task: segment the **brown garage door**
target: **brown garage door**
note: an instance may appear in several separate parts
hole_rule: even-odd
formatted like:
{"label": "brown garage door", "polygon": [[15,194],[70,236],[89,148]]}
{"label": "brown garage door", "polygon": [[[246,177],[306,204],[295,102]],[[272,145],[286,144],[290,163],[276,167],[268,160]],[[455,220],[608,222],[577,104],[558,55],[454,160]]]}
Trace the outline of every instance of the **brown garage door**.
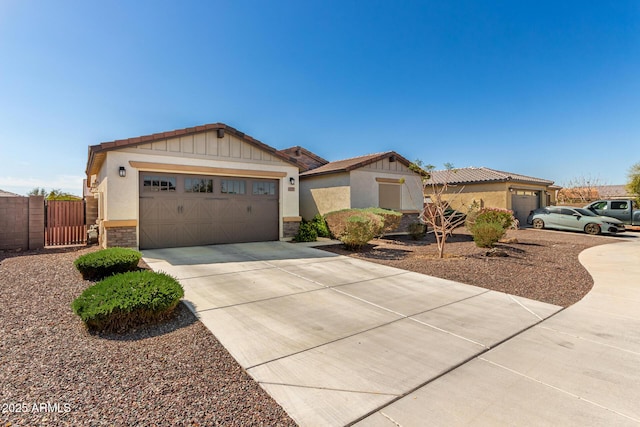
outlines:
{"label": "brown garage door", "polygon": [[140,173],[140,249],[171,247],[278,240],[279,234],[278,181],[265,179],[209,176],[174,175],[168,174]]}

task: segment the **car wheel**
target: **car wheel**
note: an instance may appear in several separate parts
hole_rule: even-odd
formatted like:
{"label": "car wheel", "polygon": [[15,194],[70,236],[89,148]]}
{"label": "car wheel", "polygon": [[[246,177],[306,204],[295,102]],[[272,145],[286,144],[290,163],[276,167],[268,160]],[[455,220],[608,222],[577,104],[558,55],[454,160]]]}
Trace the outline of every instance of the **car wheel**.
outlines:
{"label": "car wheel", "polygon": [[537,218],[533,220],[533,227],[537,229],[543,229],[544,227],[544,221],[538,218]]}
{"label": "car wheel", "polygon": [[601,228],[600,230],[600,226],[597,224],[591,223],[586,225],[584,230],[587,234],[594,235],[600,234]]}

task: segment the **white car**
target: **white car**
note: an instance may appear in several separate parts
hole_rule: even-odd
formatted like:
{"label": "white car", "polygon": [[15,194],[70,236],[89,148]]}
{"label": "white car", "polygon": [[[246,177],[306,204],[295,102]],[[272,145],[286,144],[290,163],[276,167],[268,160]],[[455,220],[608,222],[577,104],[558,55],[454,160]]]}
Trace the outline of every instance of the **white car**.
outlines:
{"label": "white car", "polygon": [[531,211],[527,219],[527,223],[538,229],[546,228],[550,228],[562,230],[583,231],[589,234],[595,235],[603,233],[611,233],[613,234],[625,231],[625,225],[619,220],[614,218],[603,216],[599,216],[587,209],[562,206],[550,206]]}

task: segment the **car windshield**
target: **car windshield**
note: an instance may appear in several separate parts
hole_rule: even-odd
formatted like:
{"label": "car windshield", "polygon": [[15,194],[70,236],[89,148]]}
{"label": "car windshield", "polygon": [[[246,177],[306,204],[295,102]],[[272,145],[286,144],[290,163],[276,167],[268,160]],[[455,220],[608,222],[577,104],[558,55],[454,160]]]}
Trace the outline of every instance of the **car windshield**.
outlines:
{"label": "car windshield", "polygon": [[575,209],[577,212],[584,216],[597,216],[592,212],[586,209],[580,208]]}

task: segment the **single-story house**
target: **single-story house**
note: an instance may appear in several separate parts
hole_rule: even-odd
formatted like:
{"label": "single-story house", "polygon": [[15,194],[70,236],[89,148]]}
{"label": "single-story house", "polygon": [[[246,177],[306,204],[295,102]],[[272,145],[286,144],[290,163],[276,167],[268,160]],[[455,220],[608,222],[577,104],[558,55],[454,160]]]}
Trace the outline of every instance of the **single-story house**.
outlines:
{"label": "single-story house", "polygon": [[225,243],[277,240],[295,235],[301,220],[299,213],[299,169],[297,163],[281,152],[225,124],[217,123],[91,145],[86,169],[87,181],[93,197],[97,199],[100,243],[103,247],[120,246],[146,248],[173,247]]}
{"label": "single-story house", "polygon": [[555,204],[555,187],[553,181],[523,175],[509,172],[500,171],[484,167],[469,167],[450,170],[432,171],[425,190],[425,200],[430,197],[431,184],[439,185],[445,182],[449,184],[447,198],[452,208],[464,212],[475,202],[481,207],[490,207],[508,209],[512,210],[521,224],[525,224],[527,216],[531,210]]}
{"label": "single-story house", "polygon": [[280,151],[296,161],[300,168],[300,213],[307,221],[317,214],[323,215],[332,211],[350,208],[378,207],[396,210],[404,213],[406,218],[415,220],[423,205],[422,184],[420,175],[410,169],[411,162],[394,151],[372,154],[330,162],[299,146]]}

